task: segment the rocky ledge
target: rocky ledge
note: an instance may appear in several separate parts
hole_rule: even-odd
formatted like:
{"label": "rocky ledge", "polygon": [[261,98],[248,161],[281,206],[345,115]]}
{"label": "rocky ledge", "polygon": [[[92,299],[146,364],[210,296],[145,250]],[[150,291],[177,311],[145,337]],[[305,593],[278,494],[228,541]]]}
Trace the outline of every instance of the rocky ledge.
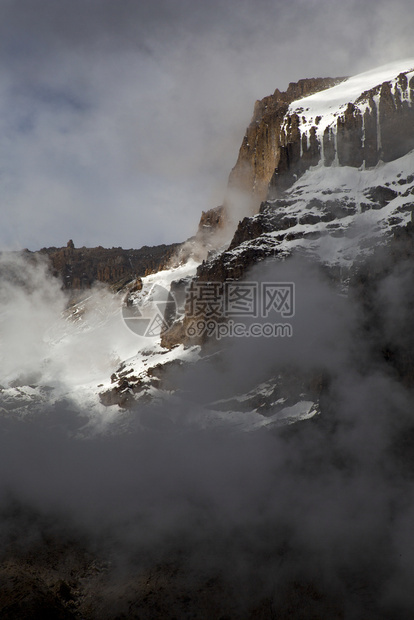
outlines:
{"label": "rocky ledge", "polygon": [[120,247],[105,248],[101,246],[93,248],[76,248],[71,239],[65,248],[50,247],[42,249],[38,252],[26,252],[34,257],[41,255],[48,258],[53,275],[61,277],[65,289],[88,289],[96,282],[101,282],[110,286],[121,287],[128,281],[156,272],[166,267],[179,248],[181,244],[162,245],[150,247],[146,246],[139,249],[124,249]]}

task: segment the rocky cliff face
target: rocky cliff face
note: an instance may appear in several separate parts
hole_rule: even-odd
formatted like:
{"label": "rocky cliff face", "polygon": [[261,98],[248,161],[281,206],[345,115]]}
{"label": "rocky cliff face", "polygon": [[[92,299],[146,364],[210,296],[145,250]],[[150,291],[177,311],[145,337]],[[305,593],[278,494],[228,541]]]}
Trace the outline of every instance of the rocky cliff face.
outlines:
{"label": "rocky cliff face", "polygon": [[150,274],[165,268],[178,249],[180,244],[164,245],[149,247],[145,246],[139,250],[116,248],[107,249],[102,247],[92,248],[75,248],[71,239],[65,248],[44,248],[38,253],[48,257],[53,274],[62,278],[64,289],[88,289],[97,281],[113,286],[121,286],[132,279]]}
{"label": "rocky cliff face", "polygon": [[[281,147],[285,145],[286,139],[282,129],[289,106],[292,102],[338,84],[345,78],[312,78],[310,79],[303,79],[296,83],[291,83],[286,92],[280,92],[277,88],[274,94],[256,102],[253,116],[242,142],[237,162],[230,174],[226,202],[230,202],[232,193],[238,194],[242,193],[249,198],[251,212],[256,212],[260,204],[267,196],[269,183],[281,160]],[[291,130],[291,135],[295,137],[299,134],[295,125]]]}
{"label": "rocky cliff face", "polygon": [[[389,162],[400,158],[414,148],[414,74],[411,67],[394,76],[392,66],[387,72],[368,72],[347,80],[334,87],[292,103],[286,112],[279,134],[279,158],[269,185],[269,198],[277,198],[312,166],[322,163],[325,167],[333,165],[370,168],[376,166],[380,161]],[[360,93],[360,85],[365,81],[369,88]],[[375,83],[386,76],[384,81]]]}
{"label": "rocky cliff face", "polygon": [[227,202],[231,201],[232,192],[249,195],[251,212],[257,213],[260,203],[267,198],[279,198],[305,171],[321,162],[326,166],[338,165],[357,167],[374,167],[379,161],[390,162],[406,154],[414,147],[414,74],[410,65],[399,71],[389,64],[383,71],[373,71],[351,78],[321,78],[305,80],[290,85],[285,94],[276,90],[274,94],[256,103],[253,118],[244,137],[237,162],[230,175]]}

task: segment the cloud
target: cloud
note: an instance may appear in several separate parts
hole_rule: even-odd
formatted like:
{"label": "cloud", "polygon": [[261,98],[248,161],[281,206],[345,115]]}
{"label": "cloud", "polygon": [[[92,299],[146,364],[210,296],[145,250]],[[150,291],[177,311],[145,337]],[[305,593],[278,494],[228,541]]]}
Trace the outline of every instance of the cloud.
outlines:
{"label": "cloud", "polygon": [[69,296],[61,288],[61,282],[50,275],[48,264],[39,257],[20,255],[16,253],[5,253],[0,256],[0,302],[1,306],[0,323],[0,386],[38,384],[55,388],[58,398],[71,394],[84,384],[99,383],[103,376],[108,378],[121,360],[135,354],[137,344],[122,321],[119,298],[102,287],[93,288],[79,307],[82,318],[81,323],[68,319],[70,302]]}
{"label": "cloud", "polygon": [[[413,538],[411,524],[414,502],[410,437],[412,432],[412,393],[401,385],[380,356],[382,333],[373,336],[363,323],[372,316],[363,314],[359,299],[348,299],[332,288],[327,277],[303,260],[273,261],[255,268],[248,277],[266,281],[295,281],[297,296],[293,338],[275,343],[272,339],[236,339],[224,348],[218,368],[202,364],[194,366],[177,381],[182,397],[117,415],[106,433],[85,423],[91,419],[87,404],[71,398],[70,379],[79,386],[79,376],[87,372],[94,359],[105,366],[111,347],[119,343],[121,332],[105,321],[97,328],[97,315],[109,301],[97,291],[86,326],[77,336],[60,317],[63,300],[56,282],[47,277],[44,267],[2,256],[0,293],[7,316],[0,334],[5,358],[2,362],[2,381],[24,369],[26,377],[39,371],[46,356],[50,361],[45,377],[53,386],[66,379],[67,397],[38,407],[23,420],[3,410],[0,422],[3,440],[0,456],[0,548],[31,554],[39,540],[69,539],[73,533],[114,564],[106,579],[126,578],[145,568],[168,564],[182,569],[190,592],[196,592],[200,582],[214,576],[235,594],[241,615],[265,598],[280,615],[295,603],[315,606],[317,617],[332,617],[332,609],[359,618],[368,609],[371,617],[402,617],[413,610],[411,590],[405,587],[411,577]],[[242,392],[284,368],[296,375],[325,372],[331,377],[321,401],[322,416],[275,432],[237,433],[219,427],[198,431],[191,422],[205,411],[205,404],[227,393]],[[412,275],[406,268],[391,269],[374,292],[375,305],[395,342],[399,342],[396,317],[405,318],[411,302],[400,293],[411,285]],[[52,325],[55,338],[47,340]]]}

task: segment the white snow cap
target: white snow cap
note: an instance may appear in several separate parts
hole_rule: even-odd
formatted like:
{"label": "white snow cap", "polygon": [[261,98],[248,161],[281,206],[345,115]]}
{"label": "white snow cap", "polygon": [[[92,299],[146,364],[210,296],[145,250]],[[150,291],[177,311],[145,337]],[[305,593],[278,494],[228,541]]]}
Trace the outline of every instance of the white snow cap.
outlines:
{"label": "white snow cap", "polygon": [[332,115],[337,115],[344,111],[350,102],[355,102],[362,93],[378,86],[385,82],[395,82],[398,77],[401,73],[407,74],[408,79],[414,75],[414,59],[407,59],[407,60],[390,63],[379,68],[365,72],[349,78],[337,85],[291,103],[288,112],[290,114],[298,113],[299,115],[304,114],[307,118],[319,116]]}
{"label": "white snow cap", "polygon": [[[355,103],[363,93],[372,89],[386,82],[390,82],[392,91],[395,95],[398,90],[401,100],[411,101],[411,93],[408,87],[406,91],[402,90],[398,82],[398,76],[402,73],[406,75],[408,80],[414,76],[414,59],[406,59],[406,60],[390,63],[381,67],[362,73],[347,79],[337,85],[290,103],[287,116],[295,114],[299,116],[301,134],[307,135],[309,144],[309,134],[312,127],[316,127],[316,135],[322,147],[323,143],[323,135],[327,127],[331,127],[335,135],[337,118],[343,115],[349,103]],[[368,100],[360,100],[357,106],[363,115],[366,108],[369,104]],[[378,95],[374,104],[378,105]]]}

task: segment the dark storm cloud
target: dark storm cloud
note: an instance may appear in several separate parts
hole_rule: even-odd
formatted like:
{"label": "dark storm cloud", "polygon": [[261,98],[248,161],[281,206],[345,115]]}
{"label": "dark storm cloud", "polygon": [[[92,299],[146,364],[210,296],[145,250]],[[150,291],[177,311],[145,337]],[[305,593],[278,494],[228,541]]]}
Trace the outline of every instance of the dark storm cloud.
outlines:
{"label": "dark storm cloud", "polygon": [[0,196],[4,211],[1,244],[17,247],[63,244],[72,236],[77,244],[138,246],[147,243],[180,240],[194,232],[201,211],[221,203],[227,179],[256,100],[302,77],[351,74],[412,53],[409,2],[369,3],[294,0],[290,3],[266,0],[196,2],[87,1],[5,1],[0,2],[0,161],[1,171]]}

